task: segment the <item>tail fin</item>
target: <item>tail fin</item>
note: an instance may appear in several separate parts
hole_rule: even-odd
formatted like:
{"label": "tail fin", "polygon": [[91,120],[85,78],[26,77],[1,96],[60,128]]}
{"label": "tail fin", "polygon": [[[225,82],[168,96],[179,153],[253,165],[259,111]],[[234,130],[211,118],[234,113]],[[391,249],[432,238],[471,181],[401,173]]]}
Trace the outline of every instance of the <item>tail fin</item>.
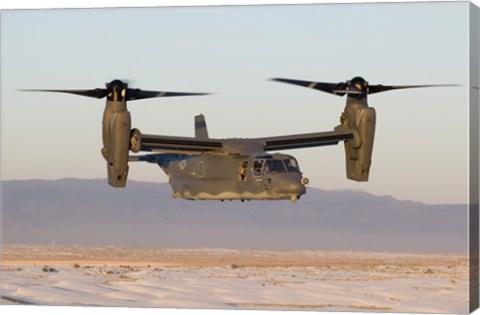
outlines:
{"label": "tail fin", "polygon": [[198,114],[200,115],[195,116],[195,137],[198,138],[209,138],[208,132],[204,115],[202,114]]}

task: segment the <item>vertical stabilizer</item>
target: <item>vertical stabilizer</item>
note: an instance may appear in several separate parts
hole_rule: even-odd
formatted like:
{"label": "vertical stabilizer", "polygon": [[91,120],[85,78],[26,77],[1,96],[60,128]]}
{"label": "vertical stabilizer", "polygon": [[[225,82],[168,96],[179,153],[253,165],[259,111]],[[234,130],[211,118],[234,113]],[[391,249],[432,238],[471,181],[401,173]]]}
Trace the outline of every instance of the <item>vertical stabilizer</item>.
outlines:
{"label": "vertical stabilizer", "polygon": [[205,118],[203,114],[198,114],[200,115],[195,116],[195,137],[198,138],[209,138]]}

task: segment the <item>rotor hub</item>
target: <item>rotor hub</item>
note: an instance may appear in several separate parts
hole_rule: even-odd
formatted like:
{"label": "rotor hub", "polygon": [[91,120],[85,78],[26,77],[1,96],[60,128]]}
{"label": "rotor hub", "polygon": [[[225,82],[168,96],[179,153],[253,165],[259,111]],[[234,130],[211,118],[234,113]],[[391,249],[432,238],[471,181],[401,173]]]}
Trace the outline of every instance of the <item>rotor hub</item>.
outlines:
{"label": "rotor hub", "polygon": [[108,96],[108,100],[115,101],[123,101],[126,99],[126,95],[128,87],[128,84],[120,80],[114,80],[106,83],[106,86],[109,92]]}
{"label": "rotor hub", "polygon": [[361,98],[365,97],[368,93],[368,83],[364,78],[357,76],[359,77],[355,77],[347,82],[347,91],[352,92],[358,92],[356,93],[351,93],[350,96],[355,96],[353,97]]}

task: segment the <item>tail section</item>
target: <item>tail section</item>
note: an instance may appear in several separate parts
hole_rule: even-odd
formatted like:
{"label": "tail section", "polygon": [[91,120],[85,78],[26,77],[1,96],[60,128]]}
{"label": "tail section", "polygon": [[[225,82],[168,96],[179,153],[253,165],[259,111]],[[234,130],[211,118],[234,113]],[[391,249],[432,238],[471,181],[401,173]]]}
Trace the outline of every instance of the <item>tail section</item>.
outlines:
{"label": "tail section", "polygon": [[208,132],[204,115],[202,114],[198,114],[200,115],[195,116],[195,137],[198,138],[209,138]]}

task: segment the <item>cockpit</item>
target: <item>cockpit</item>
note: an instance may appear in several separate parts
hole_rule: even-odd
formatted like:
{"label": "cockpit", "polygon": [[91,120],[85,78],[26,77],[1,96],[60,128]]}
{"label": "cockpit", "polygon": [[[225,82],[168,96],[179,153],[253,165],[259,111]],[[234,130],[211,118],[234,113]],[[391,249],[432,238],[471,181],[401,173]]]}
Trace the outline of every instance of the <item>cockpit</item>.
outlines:
{"label": "cockpit", "polygon": [[252,172],[253,176],[260,176],[275,173],[296,172],[300,172],[300,170],[296,159],[290,156],[284,156],[280,158],[270,156],[268,157],[258,157],[254,160],[253,165]]}

